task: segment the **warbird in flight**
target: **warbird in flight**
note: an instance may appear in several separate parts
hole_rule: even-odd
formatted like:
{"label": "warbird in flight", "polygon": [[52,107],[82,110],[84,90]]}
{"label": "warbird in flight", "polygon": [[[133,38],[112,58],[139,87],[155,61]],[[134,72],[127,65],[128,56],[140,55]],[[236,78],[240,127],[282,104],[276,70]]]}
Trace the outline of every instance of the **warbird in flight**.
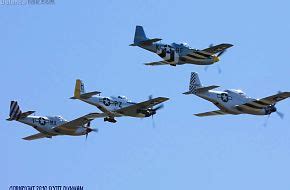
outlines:
{"label": "warbird in flight", "polygon": [[199,78],[197,73],[193,72],[192,71],[190,80],[189,91],[183,94],[189,95],[187,94],[193,94],[211,102],[219,108],[219,110],[202,113],[196,114],[195,115],[200,117],[217,115],[234,114],[234,115],[241,114],[265,115],[269,115],[275,111],[282,119],[284,115],[276,110],[278,109],[275,107],[276,103],[289,97],[290,97],[290,92],[279,92],[278,94],[260,99],[256,99],[248,97],[245,93],[240,90],[223,90],[225,91],[212,90],[219,87],[214,85],[205,87],[201,85]]}
{"label": "warbird in flight", "polygon": [[15,101],[11,101],[10,108],[10,118],[6,119],[9,121],[15,120],[22,123],[32,126],[35,129],[40,132],[36,134],[23,138],[25,140],[33,140],[43,138],[52,138],[52,136],[64,135],[77,136],[86,135],[87,139],[88,133],[93,131],[97,132],[97,129],[90,128],[90,122],[99,114],[95,113],[91,113],[71,121],[67,121],[60,116],[31,116],[35,111],[22,112],[19,107],[18,103]]}
{"label": "warbird in flight", "polygon": [[159,38],[148,39],[146,36],[142,26],[136,26],[134,41],[135,42],[129,46],[137,46],[147,50],[151,52],[155,53],[163,59],[163,61],[153,62],[149,63],[145,63],[145,65],[149,65],[153,66],[158,65],[169,65],[173,66],[185,64],[208,65],[212,64],[219,61],[219,57],[225,52],[227,48],[234,46],[231,44],[220,44],[215,46],[211,45],[207,48],[202,50],[194,49],[190,48],[186,43],[182,43],[178,44],[177,43],[167,44],[157,43],[162,40]]}
{"label": "warbird in flight", "polygon": [[113,97],[115,96],[108,97],[100,96],[100,92],[97,91],[85,93],[84,83],[78,79],[75,85],[74,96],[70,99],[78,99],[87,103],[95,106],[102,111],[97,117],[103,117],[105,122],[106,121],[114,123],[116,122],[115,117],[128,116],[133,117],[137,117],[141,118],[148,117],[155,115],[159,109],[163,108],[163,104],[156,107],[155,106],[170,99],[169,98],[161,97],[155,98],[149,97],[149,100],[139,103],[135,103],[129,100],[125,96],[121,96]]}

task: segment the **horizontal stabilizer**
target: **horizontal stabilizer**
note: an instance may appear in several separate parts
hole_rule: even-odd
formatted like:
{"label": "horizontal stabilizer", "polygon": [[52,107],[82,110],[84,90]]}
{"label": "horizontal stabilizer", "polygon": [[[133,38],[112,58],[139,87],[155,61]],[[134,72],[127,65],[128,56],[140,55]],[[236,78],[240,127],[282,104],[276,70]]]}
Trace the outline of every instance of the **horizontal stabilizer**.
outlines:
{"label": "horizontal stabilizer", "polygon": [[153,44],[151,43],[157,42],[163,40],[159,38],[154,38],[152,39],[151,39],[140,41],[136,43],[130,44],[130,46],[143,46],[141,45],[146,46]]}
{"label": "horizontal stabilizer", "polygon": [[216,88],[220,87],[221,86],[211,85],[213,86],[202,87],[196,88],[190,91],[185,92],[182,94],[189,95],[190,94],[203,93]]}
{"label": "horizontal stabilizer", "polygon": [[71,99],[76,99],[80,98],[83,99],[87,99],[95,95],[98,95],[102,92],[96,91],[92,91],[94,92],[91,92],[80,94],[80,97],[71,97]]}
{"label": "horizontal stabilizer", "polygon": [[203,87],[198,88],[196,89],[197,93],[201,93],[217,88],[221,86],[212,85],[211,86]]}
{"label": "horizontal stabilizer", "polygon": [[20,117],[20,118],[24,118],[36,112],[34,111],[29,111],[22,113]]}
{"label": "horizontal stabilizer", "polygon": [[[26,111],[28,112],[21,113],[21,114],[17,119],[20,119],[25,118],[30,115],[36,112],[34,111]],[[16,119],[17,118],[13,118],[11,117],[5,120],[10,121],[11,121]]]}

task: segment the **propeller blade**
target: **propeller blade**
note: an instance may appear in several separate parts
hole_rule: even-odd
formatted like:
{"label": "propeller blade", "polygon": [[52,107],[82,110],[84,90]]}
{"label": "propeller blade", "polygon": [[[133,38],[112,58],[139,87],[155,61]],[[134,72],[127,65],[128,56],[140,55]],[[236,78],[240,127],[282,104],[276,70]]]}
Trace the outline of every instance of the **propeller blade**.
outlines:
{"label": "propeller blade", "polygon": [[223,51],[222,51],[216,55],[218,56],[216,57],[219,57],[225,53],[227,51],[225,50]]}
{"label": "propeller blade", "polygon": [[265,127],[267,127],[269,118],[270,116],[270,114],[269,114],[266,119],[263,125]]}
{"label": "propeller blade", "polygon": [[222,72],[221,67],[217,64],[218,69],[218,73],[221,74]]}
{"label": "propeller blade", "polygon": [[86,140],[87,142],[88,134],[89,133],[86,133],[85,141]]}
{"label": "propeller blade", "polygon": [[209,46],[210,48],[214,46],[215,45],[211,44]]}
{"label": "propeller blade", "polygon": [[154,115],[151,116],[152,120],[152,127],[155,128],[155,124]]}
{"label": "propeller blade", "polygon": [[284,118],[284,114],[282,112],[276,111],[277,115],[282,119]]}
{"label": "propeller blade", "polygon": [[91,131],[94,132],[98,132],[98,129],[96,128],[91,128]]}
{"label": "propeller blade", "polygon": [[[148,98],[150,100],[152,100],[153,96],[154,95],[149,95]],[[151,108],[153,108],[153,106],[148,107]]]}
{"label": "propeller blade", "polygon": [[156,111],[164,107],[164,105],[162,104],[153,109],[155,111]]}

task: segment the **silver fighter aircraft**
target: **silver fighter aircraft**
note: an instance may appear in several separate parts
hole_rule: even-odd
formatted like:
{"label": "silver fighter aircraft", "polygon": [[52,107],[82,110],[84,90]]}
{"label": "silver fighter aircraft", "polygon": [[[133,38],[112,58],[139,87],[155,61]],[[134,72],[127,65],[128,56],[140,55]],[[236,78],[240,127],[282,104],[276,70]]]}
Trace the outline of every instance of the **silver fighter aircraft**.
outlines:
{"label": "silver fighter aircraft", "polygon": [[210,65],[219,61],[219,57],[225,52],[227,48],[234,46],[231,44],[220,44],[215,46],[211,45],[208,48],[201,50],[191,48],[185,43],[179,43],[181,44],[175,43],[170,44],[156,43],[162,40],[159,38],[148,39],[146,36],[142,26],[136,26],[134,41],[135,42],[129,46],[137,46],[147,50],[151,52],[155,53],[163,59],[162,61],[153,62],[149,63],[145,63],[145,65],[149,65],[153,66],[160,65],[169,65],[173,66],[185,64],[206,65]]}
{"label": "silver fighter aircraft", "polygon": [[83,101],[96,107],[103,112],[96,117],[102,117],[106,121],[114,123],[116,122],[115,117],[127,116],[140,118],[149,117],[155,115],[159,109],[163,108],[163,104],[156,107],[155,106],[170,99],[169,98],[163,97],[153,98],[149,95],[149,100],[143,102],[137,103],[133,102],[129,100],[124,96],[119,96],[115,97],[115,96],[106,97],[99,94],[102,92],[95,91],[86,93],[85,91],[84,84],[81,80],[77,79],[75,85],[74,96],[70,99],[77,99]]}
{"label": "silver fighter aircraft", "polygon": [[229,90],[220,91],[212,89],[220,87],[214,85],[205,87],[201,84],[197,73],[193,72],[192,71],[190,80],[189,91],[183,94],[189,95],[187,94],[193,94],[211,102],[219,108],[219,110],[211,111],[209,112],[194,114],[199,117],[216,115],[235,114],[233,115],[242,114],[265,115],[269,115],[274,112],[276,112],[283,119],[283,114],[277,111],[276,103],[289,97],[290,97],[290,92],[279,92],[278,94],[270,96],[260,99],[256,99],[248,97],[245,93],[240,90],[233,89]]}
{"label": "silver fighter aircraft", "polygon": [[10,108],[10,113],[9,116],[11,117],[6,120],[10,121],[14,120],[31,126],[39,132],[39,133],[23,138],[25,140],[33,140],[43,138],[52,138],[52,136],[64,135],[77,136],[86,135],[86,139],[89,133],[93,131],[97,132],[97,129],[90,128],[90,122],[99,114],[95,113],[91,113],[71,121],[66,120],[60,116],[31,116],[35,111],[22,112],[17,102],[15,101],[11,101]]}

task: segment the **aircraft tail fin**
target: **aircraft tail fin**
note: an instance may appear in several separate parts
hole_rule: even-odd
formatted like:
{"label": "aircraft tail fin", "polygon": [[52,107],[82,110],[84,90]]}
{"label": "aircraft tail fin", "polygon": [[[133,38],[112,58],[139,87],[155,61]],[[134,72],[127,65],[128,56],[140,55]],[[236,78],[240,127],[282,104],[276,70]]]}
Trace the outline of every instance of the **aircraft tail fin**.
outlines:
{"label": "aircraft tail fin", "polygon": [[199,78],[198,73],[194,72],[192,72],[191,75],[189,87],[189,91],[184,93],[182,93],[187,95],[190,94],[194,94],[203,93],[208,91],[219,87],[220,86],[213,85],[205,87],[203,86],[202,85]]}
{"label": "aircraft tail fin", "polygon": [[102,92],[96,91],[86,93],[85,91],[85,87],[83,82],[81,81],[83,80],[77,79],[75,85],[74,96],[70,98],[73,99],[86,99],[92,97],[94,95],[100,94]]}
{"label": "aircraft tail fin", "polygon": [[196,91],[197,89],[202,87],[202,85],[199,79],[198,73],[194,72],[192,72],[191,75],[189,86],[189,91],[182,94],[194,94],[198,93]]}
{"label": "aircraft tail fin", "polygon": [[11,101],[10,106],[9,118],[7,120],[9,121],[16,120],[27,117],[27,116],[32,114],[36,111],[32,111],[22,112],[17,102],[18,101]]}
{"label": "aircraft tail fin", "polygon": [[134,44],[137,44],[142,41],[147,40],[149,39],[147,38],[143,28],[142,26],[136,26],[134,40]]}
{"label": "aircraft tail fin", "polygon": [[132,46],[145,45],[150,45],[155,42],[162,40],[158,38],[149,39],[147,38],[143,28],[142,26],[136,26],[134,39],[134,43],[129,45]]}

